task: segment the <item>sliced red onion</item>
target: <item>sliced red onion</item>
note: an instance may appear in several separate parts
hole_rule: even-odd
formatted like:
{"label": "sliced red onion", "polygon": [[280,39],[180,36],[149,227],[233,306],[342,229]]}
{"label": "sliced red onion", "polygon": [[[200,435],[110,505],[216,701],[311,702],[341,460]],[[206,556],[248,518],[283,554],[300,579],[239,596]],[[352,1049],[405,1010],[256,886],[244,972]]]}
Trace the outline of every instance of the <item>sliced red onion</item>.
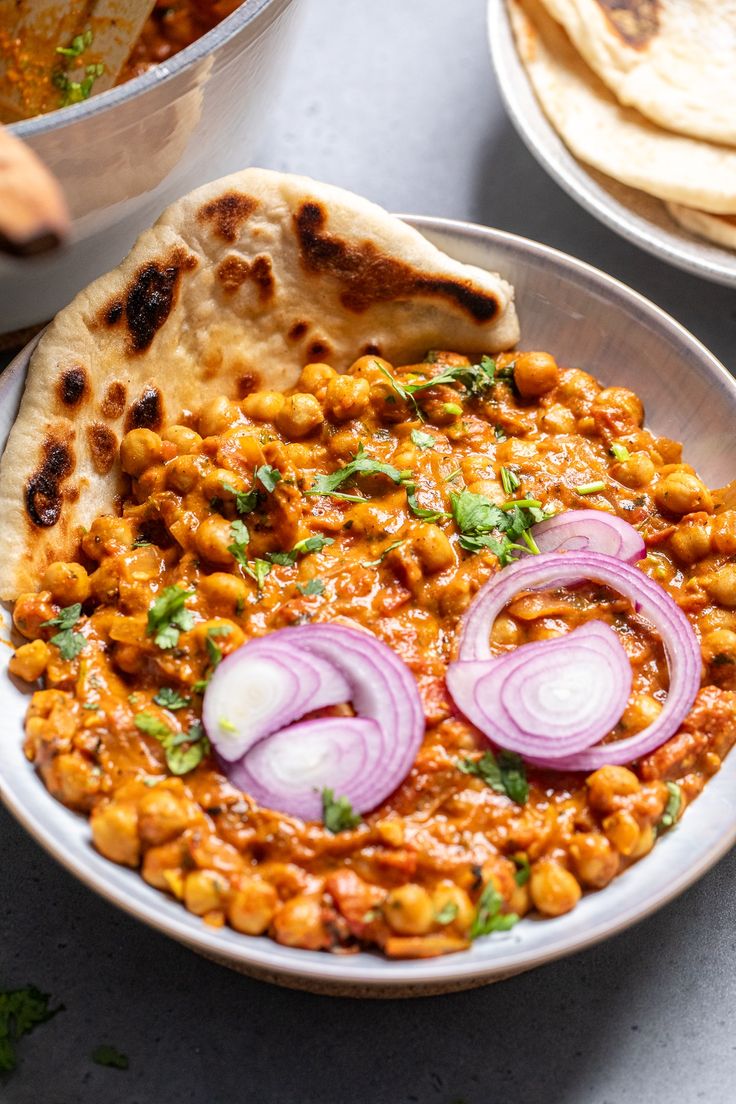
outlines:
{"label": "sliced red onion", "polygon": [[464,714],[497,745],[527,756],[543,756],[556,759],[584,750],[604,737],[618,721],[626,707],[632,684],[632,671],[628,657],[613,630],[604,622],[592,621],[561,638],[524,645],[512,652],[491,661],[462,661],[451,665],[447,675],[447,685],[455,701],[462,704]]}
{"label": "sliced red onion", "polygon": [[[334,784],[329,770],[317,788],[331,787],[338,796],[347,796],[356,812],[367,812],[389,796],[404,778],[413,763],[424,735],[424,715],[415,679],[396,653],[369,632],[328,623],[283,629],[243,645],[218,666],[205,693],[203,720],[214,749],[227,761],[242,760],[232,771],[232,778],[259,780],[262,787],[272,786],[275,776],[272,754],[265,745],[278,738],[277,752],[292,733],[297,741],[307,732],[309,762],[329,762],[332,745],[341,747],[350,734],[366,746],[361,754],[372,767]],[[314,808],[314,771],[304,778],[298,801],[292,779],[280,795],[275,790],[268,802],[275,808],[300,817],[300,808]],[[351,701],[358,718],[330,718],[294,725],[290,723],[317,708]],[[325,752],[321,759],[315,741],[321,725],[325,732]],[[351,758],[341,752],[341,763],[358,763],[358,748]],[[348,723],[357,720],[372,723],[356,725]],[[253,767],[250,758],[257,753]]]}
{"label": "sliced red onion", "polygon": [[328,786],[334,794],[347,797],[354,811],[371,807],[371,776],[382,773],[382,760],[386,750],[386,740],[380,726],[374,720],[358,717],[327,717],[296,724],[275,733],[255,746],[230,774],[230,780],[264,806],[277,809],[307,820],[319,820],[322,815],[322,789]]}
{"label": "sliced red onion", "polygon": [[[701,657],[698,642],[690,623],[674,601],[660,586],[637,569],[613,557],[594,552],[568,552],[564,555],[549,553],[514,562],[496,575],[480,590],[465,618],[459,652],[459,666],[468,661],[486,661],[487,672],[493,659],[489,643],[492,626],[501,610],[521,591],[545,589],[576,583],[582,578],[603,583],[628,598],[660,635],[668,664],[670,684],[666,703],[655,721],[636,735],[560,757],[549,751],[560,746],[551,739],[547,750],[533,754],[537,765],[566,770],[592,770],[604,765],[621,765],[647,754],[674,734],[690,710],[700,685]],[[448,685],[459,709],[477,711],[475,691],[471,690],[469,678],[455,675],[453,663],[448,670]],[[575,633],[558,640],[543,643],[548,648],[574,639]],[[495,740],[489,729],[490,721],[478,727]],[[577,723],[576,715],[570,715],[570,731]],[[601,695],[603,687],[590,689]],[[505,746],[517,750],[508,740]]]}
{"label": "sliced red onion", "polygon": [[333,666],[288,645],[285,641],[275,644],[276,633],[265,637],[253,639],[231,654],[219,664],[205,693],[203,704],[203,722],[213,745],[223,760],[232,761],[239,759],[258,741],[311,711],[348,701],[350,697],[350,689],[346,681]]}
{"label": "sliced red onion", "polygon": [[641,534],[627,522],[617,516],[598,510],[582,509],[565,511],[533,527],[532,534],[541,553],[582,551],[595,552],[615,557],[632,564],[646,555],[646,546]]}

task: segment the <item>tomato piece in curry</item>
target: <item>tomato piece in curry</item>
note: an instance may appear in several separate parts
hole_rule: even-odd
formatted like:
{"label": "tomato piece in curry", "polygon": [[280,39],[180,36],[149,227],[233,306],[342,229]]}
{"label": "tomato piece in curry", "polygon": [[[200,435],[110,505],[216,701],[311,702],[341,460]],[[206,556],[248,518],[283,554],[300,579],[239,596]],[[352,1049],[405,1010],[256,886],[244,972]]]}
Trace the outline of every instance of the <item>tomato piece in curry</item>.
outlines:
{"label": "tomato piece in curry", "polygon": [[[546,352],[499,355],[482,388],[456,384],[477,369],[454,353],[430,354],[424,363],[397,368],[374,356],[362,356],[341,376],[326,364],[308,364],[291,392],[256,390],[237,403],[222,396],[161,433],[134,429],[121,442],[121,465],[132,481],[120,515],[99,517],[82,537],[76,563],[50,563],[38,593],[24,594],[15,605],[15,625],[27,639],[10,663],[13,674],[45,684],[34,693],[26,721],[26,752],[55,798],[90,817],[93,844],[105,857],[135,869],[209,924],[269,936],[289,946],[342,952],[379,947],[392,958],[425,957],[461,950],[477,935],[504,930],[531,909],[550,918],[573,909],[584,891],[598,890],[646,854],[715,772],[736,736],[736,511],[716,508],[713,495],[681,457],[681,446],[644,428],[642,403],[629,389],[600,386],[588,372],[559,366]],[[492,550],[467,551],[452,515],[452,495],[477,494],[498,505],[507,502],[510,490],[555,512],[585,507],[616,514],[641,530],[649,552],[639,567],[665,589],[687,615],[702,644],[704,682],[681,729],[658,750],[630,766],[605,766],[586,776],[515,766],[505,780],[487,775],[489,744],[453,707],[443,677],[456,651],[460,623],[476,592],[502,566]],[[330,620],[366,628],[395,650],[416,677],[426,716],[426,737],[408,777],[383,805],[338,832],[261,807],[231,784],[209,751],[200,721],[202,694],[217,662],[247,640],[283,627]],[[490,642],[499,654],[528,642],[554,638],[595,617],[613,626],[631,661],[634,685],[626,711],[608,740],[633,735],[657,717],[667,693],[667,668],[660,641],[622,596],[591,582],[574,588],[519,594],[495,622]],[[360,451],[412,474],[412,494],[379,472],[357,476],[347,497],[307,494],[318,476],[344,468]],[[186,592],[186,616],[178,619],[166,605],[172,586]],[[250,542],[244,555],[236,528],[247,501]],[[405,385],[443,374],[445,381],[408,392]],[[312,536],[311,551],[283,556]]]}

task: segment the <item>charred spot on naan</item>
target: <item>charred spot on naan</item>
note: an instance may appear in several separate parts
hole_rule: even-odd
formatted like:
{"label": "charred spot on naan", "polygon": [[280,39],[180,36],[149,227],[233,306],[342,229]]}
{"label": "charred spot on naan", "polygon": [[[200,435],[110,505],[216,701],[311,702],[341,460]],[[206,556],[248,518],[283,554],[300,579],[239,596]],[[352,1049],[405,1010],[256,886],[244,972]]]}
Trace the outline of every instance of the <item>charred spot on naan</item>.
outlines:
{"label": "charred spot on naan", "polygon": [[209,202],[200,208],[197,214],[198,220],[209,224],[215,236],[229,243],[234,243],[237,239],[239,231],[242,225],[259,206],[259,201],[253,197],[235,192],[228,192]]}
{"label": "charred spot on naan", "polygon": [[659,31],[660,0],[597,0],[610,25],[626,44],[637,49],[647,46]]}
{"label": "charred spot on naan", "polygon": [[447,299],[459,307],[478,324],[488,323],[500,312],[502,305],[494,294],[476,287],[468,280],[431,276],[409,264],[383,252],[369,239],[357,244],[326,233],[327,211],[322,204],[313,199],[304,202],[293,217],[303,265],[308,272],[331,276],[344,286],[339,299],[345,308],[355,313],[362,313],[377,303],[422,297]]}
{"label": "charred spot on naan", "polygon": [[89,389],[88,379],[84,368],[80,365],[75,365],[64,370],[59,378],[57,386],[57,395],[63,407],[68,408],[75,408],[81,403]]}
{"label": "charred spot on naan", "polygon": [[155,430],[160,429],[163,423],[163,401],[161,393],[155,386],[147,385],[138,398],[133,403],[127,413],[125,423],[125,432],[139,428]]}
{"label": "charred spot on naan", "polygon": [[259,301],[263,304],[267,303],[273,296],[275,291],[275,281],[270,257],[263,255],[257,255],[251,263],[240,257],[232,255],[225,258],[218,266],[216,270],[216,275],[226,293],[231,294],[235,292],[250,278],[257,287]]}
{"label": "charred spot on naan", "polygon": [[309,327],[308,323],[301,321],[296,321],[290,328],[287,334],[287,338],[291,341],[295,342],[300,340],[307,335]]}
{"label": "charred spot on naan", "polygon": [[62,483],[73,473],[75,462],[74,454],[68,443],[50,436],[44,443],[42,449],[42,459],[40,465],[28,481],[25,488],[25,505],[27,517],[34,526],[42,528],[52,527],[58,522],[61,512],[63,498]]}
{"label": "charred spot on naan", "polygon": [[102,311],[101,320],[103,326],[112,329],[124,322],[128,336],[127,350],[129,354],[142,353],[150,347],[157,332],[165,323],[174,307],[183,273],[191,270],[198,264],[197,257],[178,248],[165,260],[149,263],[139,269],[123,295],[110,302]]}
{"label": "charred spot on naan", "polygon": [[118,442],[116,434],[105,425],[98,422],[87,427],[87,436],[89,448],[95,470],[102,475],[107,474],[111,469],[117,456]]}
{"label": "charred spot on naan", "polygon": [[125,385],[119,381],[112,381],[108,386],[105,394],[99,408],[102,415],[110,420],[116,420],[121,417],[125,409],[127,398],[127,390]]}

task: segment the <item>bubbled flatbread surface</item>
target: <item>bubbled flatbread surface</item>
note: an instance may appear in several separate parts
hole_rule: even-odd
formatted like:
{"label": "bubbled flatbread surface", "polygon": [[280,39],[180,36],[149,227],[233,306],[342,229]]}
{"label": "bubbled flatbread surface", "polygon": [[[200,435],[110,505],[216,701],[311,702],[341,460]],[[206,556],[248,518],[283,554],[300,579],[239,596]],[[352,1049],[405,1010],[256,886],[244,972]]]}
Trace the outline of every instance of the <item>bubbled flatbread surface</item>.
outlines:
{"label": "bubbled flatbread surface", "polygon": [[657,126],[633,108],[623,106],[583,60],[560,25],[549,16],[539,0],[507,0],[517,47],[539,101],[550,122],[576,157],[618,181],[662,199],[721,214],[736,214],[736,149],[676,134]]}
{"label": "bubbled flatbread surface", "polygon": [[631,106],[664,128],[702,139],[736,145],[736,0],[541,0],[549,13],[562,24],[585,61],[624,105]]}
{"label": "bubbled flatbread surface", "polygon": [[281,389],[294,385],[305,362],[323,361],[343,371],[361,354],[372,353],[408,363],[437,346],[474,354],[510,348],[519,338],[512,287],[498,276],[454,261],[385,210],[348,192],[304,178],[250,168],[199,189],[168,207],[154,227],[143,234],[120,266],[83,290],[52,322],[31,359],[22,404],[0,464],[0,598],[9,599],[38,586],[46,564],[75,555],[81,531],[97,517],[115,510],[126,487],[117,456],[123,433],[138,426],[154,429],[188,418],[209,396],[223,394],[236,400],[258,387]]}

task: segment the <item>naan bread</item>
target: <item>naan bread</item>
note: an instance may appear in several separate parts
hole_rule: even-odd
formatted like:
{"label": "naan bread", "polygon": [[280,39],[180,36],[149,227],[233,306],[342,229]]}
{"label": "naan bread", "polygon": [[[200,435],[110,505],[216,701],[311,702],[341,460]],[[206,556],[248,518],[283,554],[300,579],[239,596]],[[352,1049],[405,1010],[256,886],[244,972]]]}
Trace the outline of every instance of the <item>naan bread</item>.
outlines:
{"label": "naan bread", "polygon": [[672,218],[685,229],[701,237],[732,250],[736,250],[736,216],[715,215],[702,211],[676,204],[668,203],[666,207]]}
{"label": "naan bread", "polygon": [[624,105],[631,106],[664,128],[701,139],[736,145],[736,0],[542,0],[547,11],[562,24],[585,61]]}
{"label": "naan bread", "polygon": [[673,134],[654,125],[635,110],[621,106],[608,89],[583,62],[560,25],[548,15],[538,0],[508,0],[509,11],[520,55],[545,114],[574,155],[612,178],[662,199],[717,213],[736,214],[736,150]]}
{"label": "naan bread", "polygon": [[9,599],[37,586],[47,563],[74,555],[81,530],[101,514],[113,512],[126,485],[117,461],[121,436],[134,426],[156,429],[187,417],[213,394],[238,399],[259,386],[279,389],[294,385],[305,362],[322,361],[344,371],[359,355],[372,352],[407,363],[438,346],[476,354],[509,348],[519,336],[512,289],[502,278],[450,259],[404,223],[359,196],[303,178],[251,168],[197,190],[169,207],[118,268],[94,282],[55,318],[32,357],[21,407],[0,465],[0,598]]}

